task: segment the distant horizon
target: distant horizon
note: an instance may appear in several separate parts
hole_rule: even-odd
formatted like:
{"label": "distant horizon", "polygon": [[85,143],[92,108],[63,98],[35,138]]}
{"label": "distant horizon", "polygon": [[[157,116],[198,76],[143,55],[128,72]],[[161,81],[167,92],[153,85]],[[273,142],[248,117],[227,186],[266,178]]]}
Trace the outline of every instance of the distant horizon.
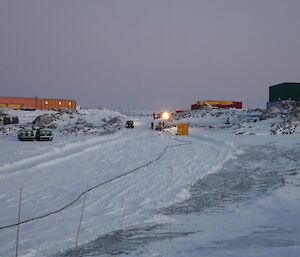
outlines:
{"label": "distant horizon", "polygon": [[[29,96],[6,96],[0,95],[0,97],[7,98],[30,98],[35,99],[33,98],[44,99],[63,100],[72,100],[76,101],[78,107],[79,106],[85,108],[100,108],[98,109],[105,108],[115,110],[120,110],[127,109],[127,107],[107,108],[109,107],[103,106],[104,107],[98,106],[85,106],[80,104],[77,99],[61,98],[50,98],[43,96],[42,97],[38,96],[31,97]],[[193,101],[195,102],[190,103],[188,107],[172,107],[168,108],[169,110],[182,109],[190,109],[191,105],[196,103],[198,101],[241,101],[237,99],[216,99],[208,98],[206,99],[200,99]],[[285,81],[287,82],[282,82],[272,85],[268,86],[268,90],[270,86],[275,86],[287,83],[292,84],[299,84],[300,82],[299,82]],[[253,109],[258,108],[265,108],[267,103],[269,99],[267,99],[264,107],[260,107],[256,106],[249,108],[243,104],[243,108]],[[128,109],[131,110],[143,110],[142,108],[138,108],[136,109]],[[155,109],[148,109],[148,111],[152,111]],[[156,109],[156,111],[163,109],[161,108],[160,109]],[[165,110],[168,110],[165,108],[163,108]]]}
{"label": "distant horizon", "polygon": [[[99,108],[97,109],[105,108],[109,109],[108,107],[104,106],[103,107],[97,106],[83,106],[79,103],[77,99],[63,98],[50,98],[43,96],[41,97],[37,96],[33,97],[27,96],[6,96],[0,95],[0,98],[18,98],[23,99],[21,98],[28,99],[38,99],[57,100],[69,100],[76,101],[77,106],[85,108]],[[188,109],[190,109],[191,105],[196,103],[198,101],[238,101],[240,100],[222,99],[199,99],[195,101],[191,103],[190,102]],[[112,108],[112,110],[124,109],[128,109],[125,107],[122,107],[118,108]],[[174,108],[170,108],[173,109],[186,109],[188,108],[183,108],[178,107]],[[140,110],[139,108],[137,109],[129,109],[132,110]],[[149,111],[152,110],[154,109],[149,109]]]}
{"label": "distant horizon", "polygon": [[[191,105],[196,103],[198,101],[243,101],[236,99],[213,99],[209,98],[205,99],[200,99],[193,101],[195,102],[190,103],[188,107],[165,107],[157,109],[149,109],[137,108],[129,109],[126,107],[122,107],[110,108],[106,106],[89,106],[81,105],[79,101],[77,99],[63,98],[50,98],[43,96],[42,97],[38,96],[31,97],[29,96],[6,96],[0,95],[0,97],[7,98],[30,98],[34,99],[35,98],[41,99],[66,100],[72,100],[76,101],[77,105],[78,106],[84,108],[93,108],[102,109],[104,108],[114,110],[122,110],[143,111],[155,111],[168,110],[183,109],[185,110],[190,109]],[[257,106],[249,107],[245,106],[244,101],[243,104],[243,108],[249,109],[253,109],[257,108],[264,109],[266,108],[266,105],[269,100],[268,98],[265,103],[265,106],[261,107],[262,106]],[[281,82],[267,87],[269,90],[269,87],[275,86],[287,83],[292,84],[299,84],[300,82],[291,81],[287,81],[285,82]]]}

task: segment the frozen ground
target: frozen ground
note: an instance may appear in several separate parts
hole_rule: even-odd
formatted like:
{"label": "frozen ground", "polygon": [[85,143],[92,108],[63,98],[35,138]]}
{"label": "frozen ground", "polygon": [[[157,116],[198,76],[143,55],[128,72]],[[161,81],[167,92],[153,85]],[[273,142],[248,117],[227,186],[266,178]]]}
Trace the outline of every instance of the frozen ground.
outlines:
{"label": "frozen ground", "polygon": [[[252,113],[248,117],[243,114],[243,120],[237,118],[234,126],[225,126],[226,116],[186,117],[192,126],[190,136],[182,138],[174,137],[168,133],[151,131],[148,127],[151,121],[149,117],[140,115],[135,118],[137,127],[132,130],[122,129],[113,134],[100,136],[80,136],[57,134],[53,142],[19,142],[12,136],[1,136],[0,177],[0,228],[15,223],[17,218],[19,188],[23,188],[21,220],[25,221],[58,210],[78,197],[87,188],[91,189],[87,194],[78,248],[74,248],[83,201],[83,197],[61,212],[22,224],[20,230],[19,256],[61,256],[141,256],[145,257],[160,256],[300,256],[300,226],[298,220],[300,213],[300,193],[299,156],[300,136],[297,132],[292,135],[271,136],[268,132],[274,120],[254,121],[256,114]],[[0,230],[0,257],[15,256],[16,226]],[[244,129],[244,133],[236,135],[237,125]],[[97,185],[113,178],[117,178],[102,186]]]}

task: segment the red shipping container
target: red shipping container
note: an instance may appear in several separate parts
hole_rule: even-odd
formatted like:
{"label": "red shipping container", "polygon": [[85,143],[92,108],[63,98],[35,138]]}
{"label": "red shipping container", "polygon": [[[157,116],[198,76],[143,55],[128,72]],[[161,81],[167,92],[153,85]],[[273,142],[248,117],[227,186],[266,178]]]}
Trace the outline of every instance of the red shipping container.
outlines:
{"label": "red shipping container", "polygon": [[199,106],[196,104],[192,104],[191,106],[191,110],[195,110],[199,109]]}
{"label": "red shipping container", "polygon": [[233,102],[234,108],[238,109],[242,109],[243,107],[243,106],[242,102],[238,101],[240,102]]}

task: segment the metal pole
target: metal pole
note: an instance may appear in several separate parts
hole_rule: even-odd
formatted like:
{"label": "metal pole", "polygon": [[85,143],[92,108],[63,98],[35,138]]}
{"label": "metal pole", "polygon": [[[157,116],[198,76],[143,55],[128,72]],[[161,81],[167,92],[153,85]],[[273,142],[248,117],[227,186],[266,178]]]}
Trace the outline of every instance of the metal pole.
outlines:
{"label": "metal pole", "polygon": [[124,209],[121,222],[120,231],[122,231],[123,227],[123,223],[125,215],[126,210],[127,208],[127,204],[130,192],[131,191],[129,191],[126,198],[125,202]]}
{"label": "metal pole", "polygon": [[124,208],[121,221],[120,227],[119,231],[116,231],[116,242],[115,253],[114,251],[113,255],[117,255],[119,254],[118,249],[118,245],[120,238],[123,228],[123,224],[124,220],[127,207],[127,205],[129,197],[130,191],[129,191],[125,200]]}
{"label": "metal pole", "polygon": [[[79,225],[76,238],[76,242],[75,247],[77,252],[77,250],[78,244],[80,231],[81,227],[81,225],[83,217],[85,205],[87,193],[87,190],[86,191],[84,195],[84,199],[82,207],[81,214],[80,218]],[[88,183],[87,185],[87,189],[88,189]]]}
{"label": "metal pole", "polygon": [[22,187],[20,188],[19,201],[18,217],[17,233],[16,244],[16,257],[18,257],[18,251],[19,235],[20,220],[21,214],[21,210],[22,194]]}

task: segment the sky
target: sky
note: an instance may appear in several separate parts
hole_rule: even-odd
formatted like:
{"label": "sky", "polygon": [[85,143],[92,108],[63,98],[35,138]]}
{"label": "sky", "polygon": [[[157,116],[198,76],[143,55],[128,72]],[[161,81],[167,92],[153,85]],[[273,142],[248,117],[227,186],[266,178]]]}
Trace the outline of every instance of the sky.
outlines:
{"label": "sky", "polygon": [[0,0],[0,96],[60,98],[76,99],[80,106],[147,110],[154,109],[189,108],[190,104],[202,99],[233,100],[242,100],[247,108],[264,107],[268,99],[268,86],[285,82],[300,82],[300,0],[119,0]]}

